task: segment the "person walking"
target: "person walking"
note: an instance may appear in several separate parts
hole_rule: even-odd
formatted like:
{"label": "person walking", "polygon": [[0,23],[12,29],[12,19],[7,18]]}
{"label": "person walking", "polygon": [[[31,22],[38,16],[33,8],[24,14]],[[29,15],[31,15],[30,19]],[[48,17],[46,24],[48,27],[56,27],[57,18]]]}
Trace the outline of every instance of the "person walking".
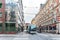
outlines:
{"label": "person walking", "polygon": [[39,31],[41,34],[41,26],[39,26]]}
{"label": "person walking", "polygon": [[29,34],[31,30],[31,26],[29,26]]}
{"label": "person walking", "polygon": [[21,29],[22,33],[24,31],[24,27],[22,25]]}

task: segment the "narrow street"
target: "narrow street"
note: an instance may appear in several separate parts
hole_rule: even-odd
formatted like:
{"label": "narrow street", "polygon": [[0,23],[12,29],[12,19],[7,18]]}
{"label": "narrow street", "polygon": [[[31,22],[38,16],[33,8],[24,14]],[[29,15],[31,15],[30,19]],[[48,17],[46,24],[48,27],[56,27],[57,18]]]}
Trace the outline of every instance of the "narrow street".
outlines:
{"label": "narrow street", "polygon": [[33,34],[32,36],[32,34],[28,34],[24,32],[17,34],[4,34],[0,35],[0,40],[60,40],[59,36],[60,38],[60,35],[54,34],[42,33]]}
{"label": "narrow street", "polygon": [[0,0],[0,40],[60,40],[60,0]]}

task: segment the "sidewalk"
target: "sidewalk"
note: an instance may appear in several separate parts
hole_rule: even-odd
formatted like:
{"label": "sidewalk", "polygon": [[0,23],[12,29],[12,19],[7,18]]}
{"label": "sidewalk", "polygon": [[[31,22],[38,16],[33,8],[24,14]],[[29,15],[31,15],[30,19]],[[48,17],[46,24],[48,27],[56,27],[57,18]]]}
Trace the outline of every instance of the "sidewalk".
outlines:
{"label": "sidewalk", "polygon": [[56,34],[50,33],[37,33],[41,35],[53,36],[60,36],[60,34]]}
{"label": "sidewalk", "polygon": [[0,34],[0,36],[17,36],[22,35],[26,35],[26,33],[24,32],[19,32],[21,33],[13,34]]}
{"label": "sidewalk", "polygon": [[19,36],[19,34],[23,34],[21,31],[20,33],[12,34],[0,34],[0,38],[2,36],[10,36],[8,37],[15,36]]}
{"label": "sidewalk", "polygon": [[6,36],[4,37],[8,36],[9,37],[14,36],[18,36],[18,34],[0,34],[0,37],[2,37]]}
{"label": "sidewalk", "polygon": [[15,34],[0,34],[0,36],[18,36]]}
{"label": "sidewalk", "polygon": [[38,33],[38,35],[43,36],[50,39],[51,40],[60,40],[60,34],[56,34],[48,33]]}

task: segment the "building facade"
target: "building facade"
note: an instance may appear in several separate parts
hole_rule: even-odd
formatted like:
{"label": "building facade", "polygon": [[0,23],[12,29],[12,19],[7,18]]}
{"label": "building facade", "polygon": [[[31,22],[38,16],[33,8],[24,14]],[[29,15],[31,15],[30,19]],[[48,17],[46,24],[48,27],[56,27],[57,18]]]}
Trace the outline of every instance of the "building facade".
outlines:
{"label": "building facade", "polygon": [[[60,33],[60,26],[59,28],[60,24],[60,0],[47,0],[46,4],[42,7],[44,8],[40,8],[40,10],[38,14],[36,16],[32,21],[32,24],[34,24],[38,26],[40,26],[43,32],[47,32]],[[36,23],[34,23],[34,22],[35,22]]]}
{"label": "building facade", "polygon": [[22,0],[17,2],[19,3],[18,4],[13,2],[7,3],[6,4],[5,0],[0,0],[0,33],[4,33],[13,34],[17,33],[17,32],[22,25],[23,27],[24,20],[23,9],[23,5],[22,7],[23,3],[22,5]]}
{"label": "building facade", "polygon": [[4,27],[5,25],[4,26],[5,20],[5,14],[4,16],[5,12],[5,0],[0,0],[0,33],[3,33],[4,31]]}
{"label": "building facade", "polygon": [[25,23],[24,18],[23,6],[22,0],[18,0],[19,5],[18,9],[19,7],[19,14],[20,18],[19,18],[21,22],[20,25],[23,27]]}
{"label": "building facade", "polygon": [[17,9],[18,5],[13,3],[8,3],[7,5],[6,3],[5,10],[5,32],[8,33],[16,33],[16,31],[17,31],[19,26],[18,25],[18,19],[19,21],[18,16],[19,10]]}

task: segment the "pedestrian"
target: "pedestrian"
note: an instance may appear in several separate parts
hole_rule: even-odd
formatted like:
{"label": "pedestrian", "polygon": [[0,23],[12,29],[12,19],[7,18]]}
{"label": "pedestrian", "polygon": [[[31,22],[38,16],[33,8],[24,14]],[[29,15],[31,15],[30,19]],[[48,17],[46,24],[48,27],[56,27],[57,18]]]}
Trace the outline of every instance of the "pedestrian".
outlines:
{"label": "pedestrian", "polygon": [[29,34],[31,30],[31,26],[29,26]]}
{"label": "pedestrian", "polygon": [[22,33],[24,31],[24,27],[22,25],[21,29]]}
{"label": "pedestrian", "polygon": [[26,26],[26,31],[28,28],[28,26]]}
{"label": "pedestrian", "polygon": [[41,26],[39,26],[39,31],[41,34]]}

